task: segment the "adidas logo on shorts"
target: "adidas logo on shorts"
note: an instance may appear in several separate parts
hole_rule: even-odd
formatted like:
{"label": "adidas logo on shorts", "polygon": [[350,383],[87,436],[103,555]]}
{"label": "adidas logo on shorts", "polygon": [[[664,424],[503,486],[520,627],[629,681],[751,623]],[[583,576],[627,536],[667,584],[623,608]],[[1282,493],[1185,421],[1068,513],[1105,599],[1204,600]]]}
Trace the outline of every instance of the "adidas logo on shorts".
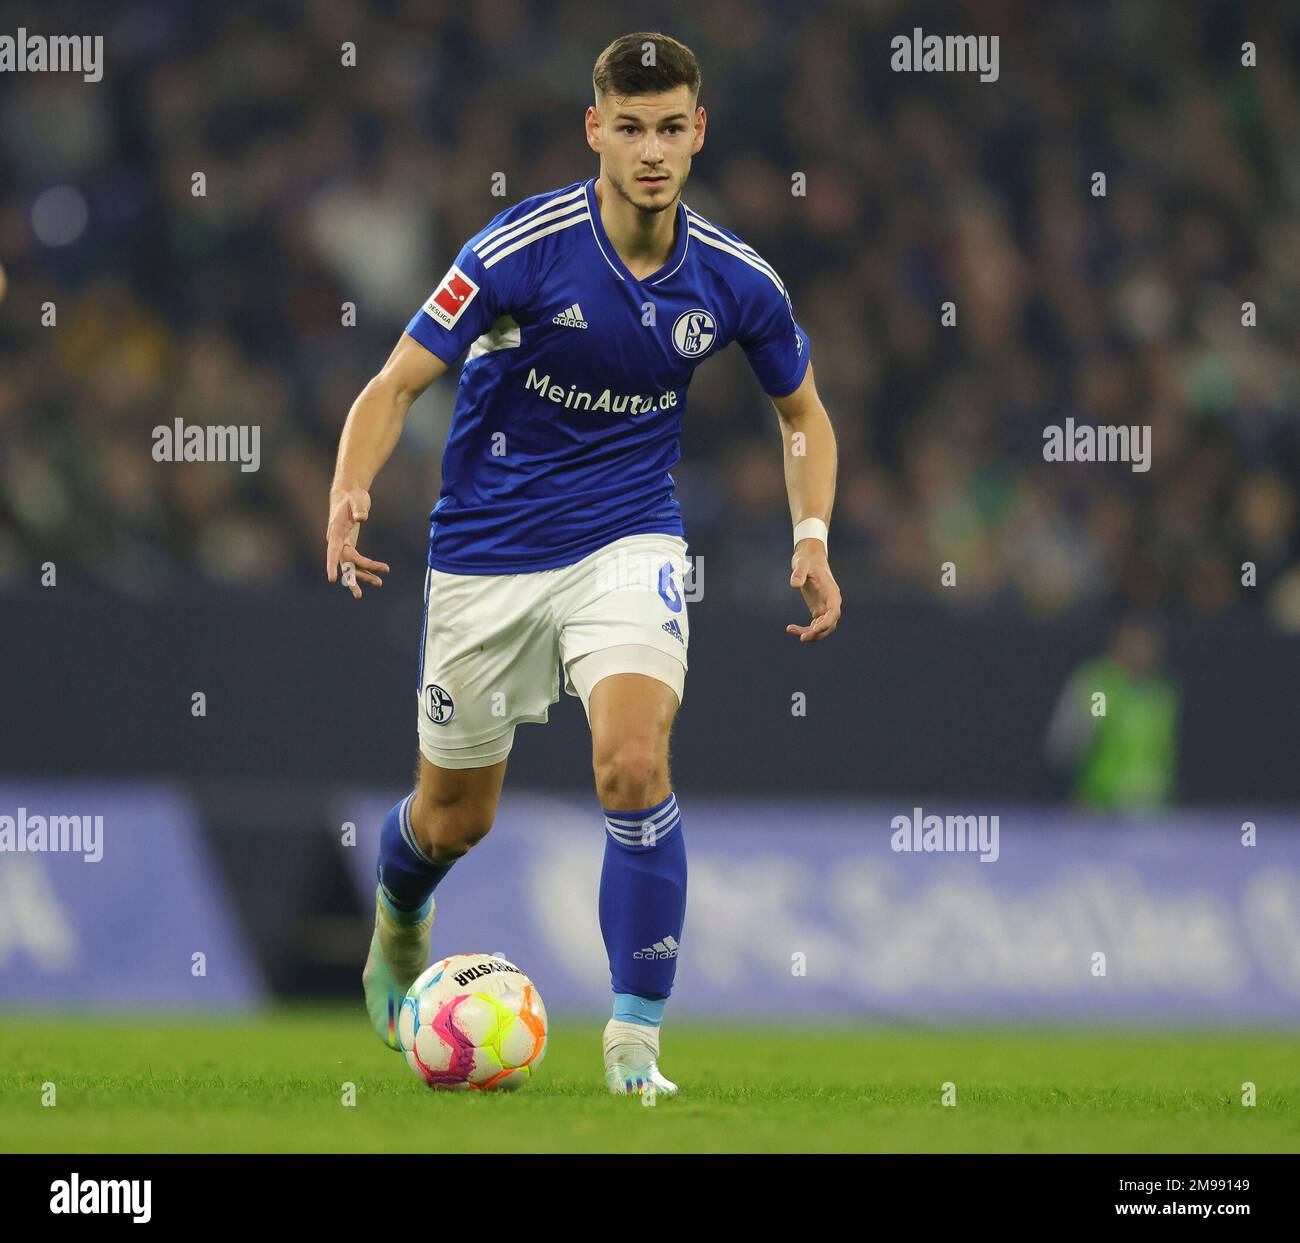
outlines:
{"label": "adidas logo on shorts", "polygon": [[579,304],[575,302],[568,308],[553,317],[552,322],[558,325],[585,329],[589,327],[589,323],[584,318]]}
{"label": "adidas logo on shorts", "polygon": [[678,957],[678,943],[671,935],[667,935],[660,941],[656,941],[652,947],[648,947],[633,954],[634,959],[666,959]]}
{"label": "adidas logo on shorts", "polygon": [[684,644],[684,639],[680,627],[675,619],[672,619],[662,624],[661,628],[672,635]]}

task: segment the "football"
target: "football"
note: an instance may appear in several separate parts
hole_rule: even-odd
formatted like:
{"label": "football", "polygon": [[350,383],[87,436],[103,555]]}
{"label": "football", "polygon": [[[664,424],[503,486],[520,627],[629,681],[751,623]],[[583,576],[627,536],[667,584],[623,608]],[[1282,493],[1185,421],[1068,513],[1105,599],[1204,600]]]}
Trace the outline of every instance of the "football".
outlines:
{"label": "football", "polygon": [[410,1067],[430,1088],[454,1090],[516,1089],[529,1082],[544,1057],[547,1039],[546,1010],[536,987],[520,969],[503,958],[482,953],[457,955],[435,962],[414,982],[401,1006],[398,1025],[400,1045]]}

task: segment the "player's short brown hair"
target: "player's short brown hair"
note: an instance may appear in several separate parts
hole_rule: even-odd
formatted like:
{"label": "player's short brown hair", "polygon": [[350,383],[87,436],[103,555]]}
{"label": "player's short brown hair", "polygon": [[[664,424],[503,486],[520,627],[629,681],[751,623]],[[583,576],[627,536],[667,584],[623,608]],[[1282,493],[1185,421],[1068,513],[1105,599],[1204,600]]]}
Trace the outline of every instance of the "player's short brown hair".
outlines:
{"label": "player's short brown hair", "polygon": [[597,57],[593,72],[593,85],[597,101],[609,96],[620,98],[636,95],[661,93],[685,84],[691,91],[693,99],[698,98],[702,75],[694,53],[682,43],[662,33],[639,32],[620,36]]}

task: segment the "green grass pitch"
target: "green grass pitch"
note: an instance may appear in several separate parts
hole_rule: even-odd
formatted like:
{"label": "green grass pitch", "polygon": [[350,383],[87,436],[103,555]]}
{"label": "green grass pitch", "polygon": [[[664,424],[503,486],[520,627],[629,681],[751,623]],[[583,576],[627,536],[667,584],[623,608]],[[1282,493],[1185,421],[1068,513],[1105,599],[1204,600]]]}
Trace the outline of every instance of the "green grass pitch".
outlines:
{"label": "green grass pitch", "polygon": [[[545,1064],[533,1084],[514,1094],[432,1093],[373,1036],[359,1008],[279,1010],[247,1019],[119,1020],[68,1014],[0,1017],[0,1151],[11,1152],[966,1152],[1300,1152],[1300,1065],[1293,1036],[1278,1033],[1130,1034],[990,1030],[796,1029],[769,1024],[669,1024],[664,1031],[662,1064],[682,1093],[651,1108],[605,1094],[599,1079],[600,1020],[553,1023]],[[944,1083],[955,1084],[956,1105],[940,1103]],[[1241,1104],[1246,1082],[1256,1084],[1256,1105]],[[56,1105],[42,1106],[44,1084],[55,1084]],[[356,1084],[356,1105],[342,1104],[346,1082]]]}

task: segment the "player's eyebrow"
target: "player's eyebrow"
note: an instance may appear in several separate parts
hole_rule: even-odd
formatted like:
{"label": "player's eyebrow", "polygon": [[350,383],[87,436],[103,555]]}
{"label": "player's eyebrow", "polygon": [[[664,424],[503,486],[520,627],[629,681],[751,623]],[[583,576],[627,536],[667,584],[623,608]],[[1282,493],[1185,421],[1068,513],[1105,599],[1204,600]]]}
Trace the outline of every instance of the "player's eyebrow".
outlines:
{"label": "player's eyebrow", "polygon": [[[689,120],[688,114],[681,113],[660,119],[659,124]],[[616,121],[631,121],[639,125],[643,123],[640,118],[635,117],[628,114],[618,114],[615,118]]]}

